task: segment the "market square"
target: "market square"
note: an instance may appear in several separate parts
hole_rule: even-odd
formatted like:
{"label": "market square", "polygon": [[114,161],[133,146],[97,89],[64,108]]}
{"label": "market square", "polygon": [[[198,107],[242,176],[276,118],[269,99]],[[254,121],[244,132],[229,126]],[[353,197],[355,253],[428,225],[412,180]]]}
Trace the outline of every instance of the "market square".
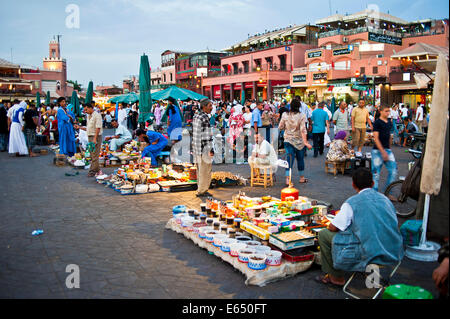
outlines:
{"label": "market square", "polygon": [[[9,49],[0,50],[0,208],[0,298],[5,299],[179,299],[184,300],[369,299],[448,299],[448,18],[440,10],[428,12],[433,18],[425,19],[384,3],[351,5],[322,0],[330,12],[314,13],[314,18],[292,16],[295,22],[264,29],[262,22],[248,22],[248,30],[225,41],[192,38],[199,44],[166,39],[167,43],[140,41],[138,47],[127,49],[127,60],[113,54],[102,62],[94,55],[80,57],[77,47],[89,33],[103,40],[111,34],[84,21],[83,14],[96,17],[101,1],[88,4],[84,1],[52,9],[66,32],[43,28],[52,38],[35,52],[13,56],[15,48],[37,40],[6,37]],[[202,1],[195,1],[192,9],[177,1],[103,4],[106,11],[114,15],[125,7],[138,16],[167,10],[167,6],[199,13],[219,8],[214,1],[201,10]],[[179,310],[180,314],[217,314],[224,309],[192,303]],[[256,4],[244,0],[238,10],[228,1],[220,8],[244,13]],[[97,74],[102,66],[115,64],[118,70]],[[252,311],[264,313],[264,307],[253,302]],[[448,9],[448,4],[436,0],[437,6]],[[91,43],[93,53],[101,44]],[[168,16],[179,17],[175,9]],[[147,22],[132,22],[145,27]]]}

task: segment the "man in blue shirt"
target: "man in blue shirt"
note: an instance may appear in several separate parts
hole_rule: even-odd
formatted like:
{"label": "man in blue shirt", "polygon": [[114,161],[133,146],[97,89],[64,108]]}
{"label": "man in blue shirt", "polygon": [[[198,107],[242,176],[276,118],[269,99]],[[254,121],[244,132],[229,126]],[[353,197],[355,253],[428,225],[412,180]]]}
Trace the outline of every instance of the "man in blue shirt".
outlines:
{"label": "man in blue shirt", "polygon": [[322,109],[325,107],[325,102],[320,102],[317,108],[313,111],[311,116],[312,126],[313,141],[314,153],[314,157],[318,157],[318,154],[322,155],[324,150],[324,140],[325,128],[329,135],[329,120],[328,113]]}
{"label": "man in blue shirt", "polygon": [[256,108],[253,110],[252,115],[251,124],[252,126],[255,130],[255,132],[258,132],[258,128],[262,127],[262,121],[261,114],[263,109],[263,105],[262,103],[258,103]]}
{"label": "man in blue shirt", "polygon": [[146,132],[141,129],[136,130],[136,135],[140,142],[146,142],[150,144],[142,150],[142,158],[147,157],[151,157],[151,166],[157,166],[158,164],[156,157],[166,146],[168,144],[168,140],[160,133],[153,131],[148,131]]}

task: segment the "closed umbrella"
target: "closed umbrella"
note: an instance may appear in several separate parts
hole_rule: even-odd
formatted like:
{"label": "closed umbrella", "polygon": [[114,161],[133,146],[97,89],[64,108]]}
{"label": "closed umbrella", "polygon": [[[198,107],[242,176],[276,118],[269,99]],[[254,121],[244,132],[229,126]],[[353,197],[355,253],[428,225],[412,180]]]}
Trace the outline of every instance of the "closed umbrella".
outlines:
{"label": "closed umbrella", "polygon": [[45,104],[46,106],[50,106],[51,102],[50,93],[51,92],[47,91],[46,96]]}
{"label": "closed umbrella", "polygon": [[90,104],[92,102],[93,96],[93,83],[91,80],[88,85],[88,87],[85,99],[85,104]]}
{"label": "closed umbrella", "polygon": [[449,102],[448,89],[447,85],[449,80],[448,65],[445,56],[440,54],[438,58],[432,100],[432,105],[426,142],[426,146],[423,160],[420,191],[425,194],[425,199],[422,229],[422,234],[419,246],[407,246],[406,255],[410,258],[423,261],[435,261],[438,257],[437,250],[441,247],[437,244],[426,240],[426,233],[428,220],[430,200],[430,195],[438,195],[440,191],[442,180],[443,167],[445,147],[445,136],[447,131]]}
{"label": "closed umbrella", "polygon": [[333,115],[336,109],[336,101],[334,95],[331,100],[331,104],[330,106],[331,110],[330,110]]}
{"label": "closed umbrella", "polygon": [[151,96],[150,68],[148,58],[148,56],[144,54],[141,58],[140,66],[139,79],[139,114],[138,123],[144,123],[152,118],[153,114],[151,112],[152,101]]}
{"label": "closed umbrella", "polygon": [[77,91],[74,90],[71,97],[70,104],[72,104],[73,108],[73,112],[75,115],[76,116],[81,116],[81,114],[79,102]]}
{"label": "closed umbrella", "polygon": [[244,105],[245,103],[245,91],[243,87],[241,90],[241,105]]}
{"label": "closed umbrella", "polygon": [[40,129],[41,119],[41,109],[40,105],[41,106],[40,94],[38,91],[36,94],[36,107],[38,111],[39,115],[38,122],[38,126]]}

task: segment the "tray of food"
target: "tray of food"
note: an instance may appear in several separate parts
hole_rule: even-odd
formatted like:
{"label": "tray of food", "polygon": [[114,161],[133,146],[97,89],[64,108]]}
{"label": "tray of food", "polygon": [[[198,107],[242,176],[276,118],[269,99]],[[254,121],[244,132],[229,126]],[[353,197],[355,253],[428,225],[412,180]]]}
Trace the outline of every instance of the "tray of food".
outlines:
{"label": "tray of food", "polygon": [[240,223],[240,228],[253,235],[263,240],[268,240],[270,235],[270,233],[266,230],[251,223],[246,221]]}
{"label": "tray of food", "polygon": [[302,247],[314,246],[315,234],[308,230],[300,230],[298,231],[287,232],[275,234],[271,234],[269,238],[269,243],[283,250],[289,250]]}

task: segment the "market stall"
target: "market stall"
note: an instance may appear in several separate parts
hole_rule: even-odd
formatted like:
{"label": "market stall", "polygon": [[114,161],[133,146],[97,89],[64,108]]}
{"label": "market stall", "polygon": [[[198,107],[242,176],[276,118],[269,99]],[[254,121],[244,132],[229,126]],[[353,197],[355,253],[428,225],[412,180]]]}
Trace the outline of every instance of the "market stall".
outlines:
{"label": "market stall", "polygon": [[329,212],[327,205],[322,205],[315,200],[298,196],[298,191],[289,188],[282,191],[281,200],[270,196],[253,198],[247,196],[242,192],[234,196],[232,200],[223,202],[210,198],[197,209],[188,208],[182,205],[173,207],[173,217],[168,221],[166,228],[182,234],[200,247],[207,250],[228,263],[245,275],[247,285],[254,285],[263,286],[268,283],[301,273],[309,269],[314,262],[319,263],[320,254],[317,248],[317,236],[320,231],[327,227],[336,212]]}
{"label": "market stall", "polygon": [[197,189],[196,172],[196,168],[189,163],[164,165],[160,167],[151,167],[151,158],[145,158],[136,162],[132,161],[115,170],[113,174],[96,176],[96,179],[99,184],[104,184],[112,188],[123,195],[139,194],[143,194],[163,191],[164,192],[175,192],[193,190]]}

